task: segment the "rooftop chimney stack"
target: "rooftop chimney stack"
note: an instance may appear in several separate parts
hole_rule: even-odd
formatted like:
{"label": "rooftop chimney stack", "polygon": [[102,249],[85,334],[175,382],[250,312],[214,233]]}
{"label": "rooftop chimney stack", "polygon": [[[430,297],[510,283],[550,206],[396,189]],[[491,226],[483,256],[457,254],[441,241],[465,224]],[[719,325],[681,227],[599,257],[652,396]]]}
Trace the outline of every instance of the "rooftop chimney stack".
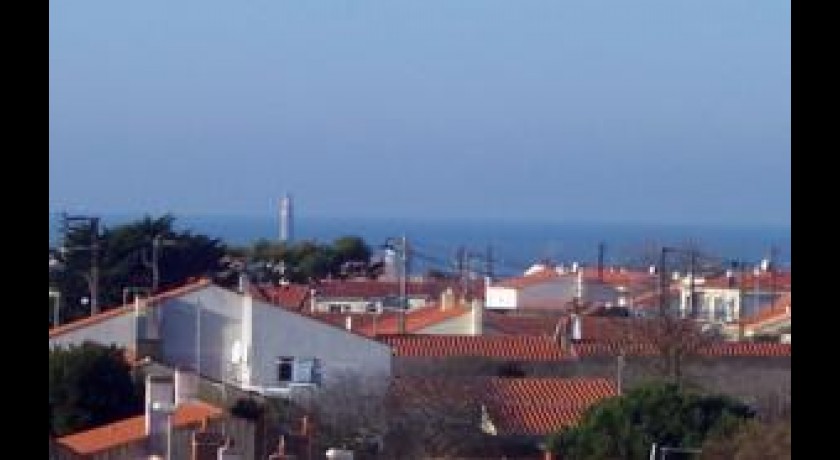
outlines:
{"label": "rooftop chimney stack", "polygon": [[175,410],[175,385],[172,376],[148,375],[146,381],[145,410],[145,432],[148,438],[147,451],[148,455],[158,455],[168,458],[167,448],[168,444],[168,428],[170,421],[170,416]]}

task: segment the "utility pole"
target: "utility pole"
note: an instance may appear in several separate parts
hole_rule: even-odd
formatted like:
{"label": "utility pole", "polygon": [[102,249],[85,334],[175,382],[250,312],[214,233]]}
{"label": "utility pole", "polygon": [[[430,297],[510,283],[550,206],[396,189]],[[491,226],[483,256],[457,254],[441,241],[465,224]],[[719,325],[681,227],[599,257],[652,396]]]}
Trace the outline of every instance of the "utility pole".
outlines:
{"label": "utility pole", "polygon": [[57,327],[60,322],[59,310],[60,312],[60,292],[52,289],[49,289],[49,299],[55,299],[53,311],[53,327]]}
{"label": "utility pole", "polygon": [[697,308],[695,298],[695,274],[696,266],[697,250],[693,248],[689,250],[690,262],[689,285],[689,313],[690,317],[694,318],[697,313]]}
{"label": "utility pole", "polygon": [[488,245],[486,251],[486,275],[492,282],[493,278],[493,267],[494,269],[493,262],[494,262],[493,257],[493,249],[492,245]]}
{"label": "utility pole", "polygon": [[[100,251],[99,236],[99,218],[87,216],[72,216],[66,213],[62,213],[61,220],[62,222],[64,242],[60,250],[65,256],[68,252],[87,250],[91,253],[90,274],[87,278],[90,294],[91,316],[99,312],[98,300],[99,256]],[[89,226],[90,236],[90,244],[86,246],[68,246],[67,238],[73,222],[81,222],[85,223]]]}
{"label": "utility pole", "polygon": [[598,245],[598,260],[597,264],[598,276],[598,281],[603,282],[604,259],[605,255],[606,246],[604,242],[600,242]]}
{"label": "utility pole", "polygon": [[399,333],[403,335],[406,331],[406,310],[408,306],[407,277],[408,279],[408,249],[406,236],[402,235],[400,242],[400,252],[402,264],[400,290],[400,304],[399,327]]}
{"label": "utility pole", "polygon": [[666,254],[670,248],[662,247],[660,253],[659,268],[660,272],[659,275],[660,313],[663,315],[668,314],[668,275],[666,267]]}
{"label": "utility pole", "polygon": [[160,283],[160,270],[159,266],[161,250],[165,247],[174,245],[176,241],[165,239],[162,235],[158,234],[153,237],[152,242],[151,261],[147,260],[145,250],[141,253],[144,265],[150,268],[152,273],[151,290],[152,295],[156,294],[158,291]]}
{"label": "utility pole", "polygon": [[466,250],[463,246],[459,246],[456,257],[457,257],[456,264],[458,274],[460,283],[460,295],[462,302],[466,300],[467,294],[467,281],[468,259],[468,255]]}

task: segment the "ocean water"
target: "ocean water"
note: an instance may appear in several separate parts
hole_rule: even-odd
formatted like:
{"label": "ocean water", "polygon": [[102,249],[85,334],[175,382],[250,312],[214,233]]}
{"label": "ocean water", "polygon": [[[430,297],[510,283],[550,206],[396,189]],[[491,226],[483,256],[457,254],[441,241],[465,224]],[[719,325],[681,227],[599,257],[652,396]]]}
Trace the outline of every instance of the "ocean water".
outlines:
{"label": "ocean water", "polygon": [[[421,272],[428,269],[453,270],[460,247],[473,255],[473,266],[485,268],[488,251],[492,251],[493,271],[498,275],[519,274],[532,264],[544,259],[567,264],[575,262],[592,265],[597,261],[599,242],[605,245],[604,261],[608,264],[625,264],[651,258],[660,246],[683,247],[690,244],[707,256],[756,264],[774,249],[777,265],[790,268],[791,258],[791,232],[789,226],[753,225],[680,225],[511,222],[422,221],[324,218],[298,218],[293,229],[293,239],[328,243],[341,236],[359,235],[374,249],[384,245],[389,238],[406,237],[412,250],[412,272]],[[188,230],[218,238],[230,245],[246,245],[261,239],[276,240],[279,234],[279,223],[277,217],[185,215],[176,217],[175,226],[181,230]],[[118,225],[142,217],[135,215],[102,215],[104,226]],[[58,238],[58,215],[50,213],[50,245],[55,245]]]}

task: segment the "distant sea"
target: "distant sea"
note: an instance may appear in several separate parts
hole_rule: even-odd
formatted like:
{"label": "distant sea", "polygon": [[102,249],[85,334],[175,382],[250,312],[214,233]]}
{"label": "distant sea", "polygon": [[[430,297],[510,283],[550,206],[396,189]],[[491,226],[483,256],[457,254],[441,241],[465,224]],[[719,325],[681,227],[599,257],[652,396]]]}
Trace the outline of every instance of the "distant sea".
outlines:
{"label": "distant sea", "polygon": [[[663,246],[680,247],[691,244],[710,256],[756,264],[770,255],[771,247],[775,249],[776,262],[779,266],[789,268],[791,263],[791,226],[755,225],[682,225],[595,223],[482,222],[453,221],[421,221],[298,217],[292,233],[294,240],[308,240],[327,244],[340,236],[352,235],[361,236],[374,250],[390,239],[405,235],[416,256],[412,258],[412,272],[434,268],[445,270],[453,268],[459,246],[476,255],[474,265],[484,267],[489,248],[492,255],[494,272],[499,275],[511,275],[520,273],[532,264],[544,259],[569,265],[574,262],[591,265],[597,262],[599,243],[604,243],[606,264],[622,264],[635,262],[656,253],[656,248]],[[276,217],[216,215],[176,215],[175,228],[215,237],[230,245],[247,245],[260,239],[277,240],[279,236],[279,223]],[[112,226],[138,219],[139,215],[101,215],[104,226]],[[50,246],[55,245],[58,238],[58,215],[50,213]]]}

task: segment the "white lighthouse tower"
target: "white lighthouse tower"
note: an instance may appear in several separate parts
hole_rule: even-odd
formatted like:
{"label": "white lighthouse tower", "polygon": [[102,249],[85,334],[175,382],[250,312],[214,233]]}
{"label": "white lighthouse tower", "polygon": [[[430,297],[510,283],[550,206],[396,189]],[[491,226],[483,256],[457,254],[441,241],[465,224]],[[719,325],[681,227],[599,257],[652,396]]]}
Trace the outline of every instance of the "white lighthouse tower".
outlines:
{"label": "white lighthouse tower", "polygon": [[280,242],[291,242],[293,238],[293,211],[292,196],[287,193],[282,198],[280,204]]}

